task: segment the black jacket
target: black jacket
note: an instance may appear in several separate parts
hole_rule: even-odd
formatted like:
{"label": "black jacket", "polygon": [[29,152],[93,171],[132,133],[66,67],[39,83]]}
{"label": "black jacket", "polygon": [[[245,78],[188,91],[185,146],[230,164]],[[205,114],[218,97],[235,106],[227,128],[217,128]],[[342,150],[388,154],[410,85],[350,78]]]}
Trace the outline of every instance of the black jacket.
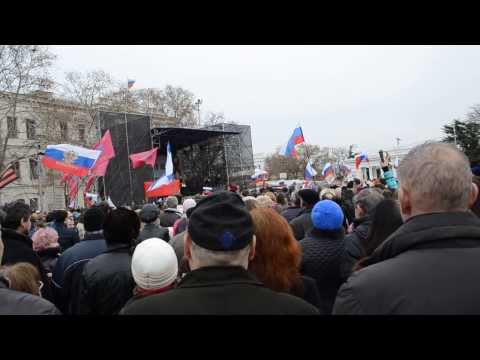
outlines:
{"label": "black jacket", "polygon": [[295,218],[301,214],[303,210],[301,207],[288,207],[288,208],[283,211],[282,211],[281,215],[289,222],[290,222]]}
{"label": "black jacket", "polygon": [[37,251],[37,255],[39,256],[44,267],[48,273],[52,272],[55,266],[57,261],[60,254],[60,248],[56,247],[58,248],[50,248],[39,251]]}
{"label": "black jacket", "polygon": [[311,216],[312,209],[304,209],[300,215],[295,218],[290,222],[295,238],[300,241],[304,238],[308,231],[310,231],[313,227]]}
{"label": "black jacket", "polygon": [[174,227],[173,226],[176,220],[180,219],[181,217],[175,210],[171,209],[166,209],[160,216],[160,224],[161,226],[166,228],[170,227]]}
{"label": "black jacket", "polygon": [[4,245],[4,252],[1,264],[6,265],[22,262],[26,262],[31,264],[37,268],[44,286],[42,290],[42,296],[49,301],[53,301],[53,295],[49,278],[40,258],[33,250],[32,240],[25,235],[19,234],[14,230],[6,228],[2,228],[2,238]]}
{"label": "black jacket", "polygon": [[375,250],[363,269],[354,273],[340,289],[334,307],[334,314],[480,314],[480,219],[468,212],[454,212],[421,215],[411,218]]}
{"label": "black jacket", "polygon": [[77,230],[68,228],[64,223],[55,222],[50,226],[56,230],[59,236],[59,243],[61,247],[62,252],[63,252],[75,244],[80,241],[79,235]]}
{"label": "black jacket", "polygon": [[337,292],[342,282],[341,273],[342,256],[344,252],[344,233],[343,229],[336,232],[323,232],[317,229],[313,228],[300,243],[302,250],[302,254],[301,273],[310,277],[316,280],[318,291],[320,295],[321,309],[324,314],[331,314]]}
{"label": "black jacket", "polygon": [[103,233],[101,232],[86,232],[83,240],[71,247],[60,256],[53,271],[52,280],[55,298],[55,303],[60,310],[65,314],[74,314],[78,312],[79,291],[81,278],[85,264],[93,258],[101,254],[107,250],[106,242],[103,237]]}
{"label": "black jacket", "polygon": [[178,287],[161,294],[149,296],[134,303],[122,312],[128,315],[147,315],[151,314],[160,315],[233,315],[245,314],[312,315],[318,314],[318,310],[313,306],[294,296],[283,293],[275,292],[265,287],[251,274],[241,267],[206,267],[189,272],[181,281]]}
{"label": "black jacket", "polygon": [[321,314],[327,314],[323,312],[321,300],[317,285],[315,280],[308,276],[302,276],[302,289],[294,289],[291,294],[301,298],[307,302],[311,304],[321,311]]}
{"label": "black jacket", "polygon": [[345,251],[343,255],[342,264],[342,278],[344,282],[351,275],[353,267],[358,260],[365,256],[364,251],[362,246],[362,242],[367,238],[368,234],[372,221],[370,217],[367,216],[362,218],[356,219],[354,221],[354,229],[352,233],[345,236]]}
{"label": "black jacket", "polygon": [[160,226],[153,223],[148,223],[144,225],[144,226],[137,239],[137,244],[143,241],[144,240],[151,238],[159,238],[168,242],[169,240],[169,233],[168,229]]}
{"label": "black jacket", "polygon": [[80,296],[78,304],[78,313],[82,315],[92,314],[93,315],[112,315],[117,314],[132,296],[132,292],[135,285],[131,272],[131,251],[130,246],[122,245],[108,247],[106,252],[89,261],[84,267],[81,279],[80,290]]}
{"label": "black jacket", "polygon": [[50,302],[40,297],[31,294],[9,289],[6,282],[2,279],[0,279],[0,315],[61,315],[57,308]]}

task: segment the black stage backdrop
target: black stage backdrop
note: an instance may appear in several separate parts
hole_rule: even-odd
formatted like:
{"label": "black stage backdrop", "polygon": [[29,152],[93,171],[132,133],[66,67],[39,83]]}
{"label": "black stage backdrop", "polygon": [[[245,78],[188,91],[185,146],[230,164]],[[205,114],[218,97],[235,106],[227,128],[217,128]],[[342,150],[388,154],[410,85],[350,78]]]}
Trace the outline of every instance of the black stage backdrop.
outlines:
{"label": "black stage backdrop", "polygon": [[[144,203],[145,197],[143,183],[153,179],[153,171],[150,166],[146,166],[135,169],[131,169],[131,162],[127,155],[150,150],[151,148],[150,121],[148,116],[141,115],[107,112],[99,112],[100,126],[102,137],[108,128],[111,134],[113,146],[115,150],[116,156],[110,161],[105,178],[105,185],[106,195],[110,197],[116,206],[129,205],[139,205]],[[103,192],[103,184],[100,188],[100,192]],[[128,151],[127,148],[127,133],[128,135]],[[130,177],[129,168],[131,172],[131,180]]]}

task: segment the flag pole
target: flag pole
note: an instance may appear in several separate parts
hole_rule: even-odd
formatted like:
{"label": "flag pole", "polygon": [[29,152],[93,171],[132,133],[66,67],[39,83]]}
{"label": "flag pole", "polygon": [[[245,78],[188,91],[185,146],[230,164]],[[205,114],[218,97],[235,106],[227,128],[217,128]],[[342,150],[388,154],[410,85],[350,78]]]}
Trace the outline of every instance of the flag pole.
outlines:
{"label": "flag pole", "polygon": [[[100,141],[102,138],[101,128],[100,117],[98,111],[97,112],[97,119],[99,135]],[[105,201],[107,198],[106,189],[106,185],[105,176],[102,176],[102,182],[104,194]]]}
{"label": "flag pole", "polygon": [[125,125],[126,140],[127,150],[127,159],[129,174],[129,184],[130,194],[131,198],[130,205],[133,205],[133,200],[132,179],[132,175],[130,165],[130,157],[129,159],[130,153],[129,146],[128,131],[127,110],[127,98],[129,89],[128,88],[128,78],[127,81],[127,85],[125,95],[125,113],[124,111]]}
{"label": "flag pole", "polygon": [[[298,127],[299,127],[304,140],[305,152],[305,156],[304,160],[306,160],[305,163],[304,167],[306,167],[310,159],[310,154],[307,142],[306,142],[302,127],[301,126],[298,122]],[[312,181],[314,178],[313,176]]]}

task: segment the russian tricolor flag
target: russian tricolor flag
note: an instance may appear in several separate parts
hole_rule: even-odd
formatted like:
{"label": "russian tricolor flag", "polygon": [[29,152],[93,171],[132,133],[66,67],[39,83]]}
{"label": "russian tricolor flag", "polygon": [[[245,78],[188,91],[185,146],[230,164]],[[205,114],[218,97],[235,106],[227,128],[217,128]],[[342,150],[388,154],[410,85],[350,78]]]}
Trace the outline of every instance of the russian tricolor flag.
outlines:
{"label": "russian tricolor flag", "polygon": [[364,152],[361,153],[356,155],[355,158],[355,163],[356,169],[359,169],[359,167],[362,161],[364,161],[369,162],[367,154]]}
{"label": "russian tricolor flag", "polygon": [[304,176],[306,180],[312,180],[314,176],[318,175],[317,174],[317,171],[313,168],[311,160],[309,160],[306,166],[305,173],[304,171]]}
{"label": "russian tricolor flag", "polygon": [[297,156],[297,152],[296,151],[295,146],[304,142],[304,138],[303,133],[301,127],[296,127],[298,128],[295,128],[292,135],[285,146],[280,150],[280,154],[287,157],[293,157]]}
{"label": "russian tricolor flag", "polygon": [[334,175],[333,167],[331,163],[329,162],[327,162],[324,167],[322,171],[322,175],[325,179],[326,178],[330,176]]}
{"label": "russian tricolor flag", "polygon": [[101,153],[99,150],[94,150],[68,144],[61,144],[57,145],[47,145],[42,162],[45,167],[63,172],[63,173],[81,177],[88,175],[89,171],[95,164]]}
{"label": "russian tricolor flag", "polygon": [[162,186],[170,184],[174,179],[173,163],[172,159],[171,148],[170,144],[168,141],[167,148],[167,156],[165,168],[165,175],[153,183],[152,183],[148,189],[149,192],[157,189],[161,187]]}

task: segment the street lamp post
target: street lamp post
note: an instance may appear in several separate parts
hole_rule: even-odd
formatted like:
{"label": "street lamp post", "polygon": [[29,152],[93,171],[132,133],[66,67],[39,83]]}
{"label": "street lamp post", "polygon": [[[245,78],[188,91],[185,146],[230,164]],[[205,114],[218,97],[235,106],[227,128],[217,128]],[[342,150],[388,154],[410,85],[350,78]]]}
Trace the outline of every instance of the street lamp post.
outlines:
{"label": "street lamp post", "polygon": [[201,99],[197,99],[197,101],[195,102],[197,113],[198,111],[198,123],[199,127],[201,125],[200,110],[200,105],[201,105],[203,101]]}

